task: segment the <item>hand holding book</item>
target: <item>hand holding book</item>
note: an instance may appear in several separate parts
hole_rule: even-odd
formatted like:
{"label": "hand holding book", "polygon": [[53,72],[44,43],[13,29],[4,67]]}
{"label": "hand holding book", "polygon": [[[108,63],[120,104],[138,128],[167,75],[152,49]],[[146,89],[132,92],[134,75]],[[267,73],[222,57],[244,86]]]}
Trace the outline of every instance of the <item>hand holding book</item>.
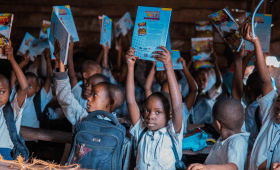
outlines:
{"label": "hand holding book", "polygon": [[257,41],[258,41],[258,39],[257,35],[255,35],[255,39],[253,36],[251,31],[249,30],[252,30],[251,27],[252,26],[247,23],[245,24],[240,27],[239,28],[239,32],[242,37],[246,40],[251,42],[254,43]]}

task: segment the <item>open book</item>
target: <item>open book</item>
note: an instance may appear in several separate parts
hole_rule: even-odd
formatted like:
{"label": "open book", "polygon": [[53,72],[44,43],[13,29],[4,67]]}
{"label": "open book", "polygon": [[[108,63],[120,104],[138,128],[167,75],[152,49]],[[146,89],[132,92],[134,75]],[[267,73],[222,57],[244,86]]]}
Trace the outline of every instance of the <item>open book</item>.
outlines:
{"label": "open book", "polygon": [[111,48],[112,32],[112,19],[110,19],[107,15],[103,15],[102,18],[102,25],[101,32],[100,45],[101,45],[107,46],[107,42],[110,48]]}
{"label": "open book", "polygon": [[[23,40],[17,53],[17,55],[22,56],[26,53],[27,49],[28,51],[32,45],[34,40],[36,40],[36,38],[35,38],[30,34],[27,32],[25,35],[24,39]],[[28,58],[31,57],[30,52],[28,56],[27,56]]]}
{"label": "open book", "polygon": [[210,56],[213,51],[213,37],[207,37],[203,38],[193,38],[191,39],[192,45],[192,54],[193,58],[194,66],[195,69],[209,67],[213,67],[213,63],[212,65]]}
{"label": "open book", "polygon": [[0,59],[7,59],[7,56],[4,55],[4,47],[8,44],[8,40],[10,37],[11,30],[12,26],[13,18],[13,14],[9,13],[0,13]]}

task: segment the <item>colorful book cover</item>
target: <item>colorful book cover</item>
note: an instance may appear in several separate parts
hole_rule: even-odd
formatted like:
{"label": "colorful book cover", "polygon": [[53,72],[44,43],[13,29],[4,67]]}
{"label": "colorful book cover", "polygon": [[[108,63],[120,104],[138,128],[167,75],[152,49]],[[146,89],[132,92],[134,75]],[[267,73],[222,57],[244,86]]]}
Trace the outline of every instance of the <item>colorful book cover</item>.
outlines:
{"label": "colorful book cover", "polygon": [[210,56],[213,51],[213,37],[208,37],[206,38],[193,38],[191,39],[192,45],[192,52],[194,65],[195,69],[209,67],[213,67],[213,63],[212,65]]}
{"label": "colorful book cover", "polygon": [[55,39],[59,41],[60,47],[61,49],[60,54],[60,58],[61,60],[64,64],[65,65],[67,64],[68,50],[70,39],[70,33],[69,33],[64,25],[59,19],[55,13],[53,13],[51,21],[51,25],[50,30],[49,39],[53,46],[55,43],[54,44]]}
{"label": "colorful book cover", "polygon": [[39,40],[43,40],[48,38],[47,31],[48,28],[50,28],[51,22],[46,20],[43,20],[42,23],[42,25],[39,36]]}
{"label": "colorful book cover", "polygon": [[42,39],[44,40],[36,39],[33,42],[33,43],[30,48],[30,55],[31,53],[33,57],[34,56],[42,55],[45,49],[48,48],[49,48],[48,39]]}
{"label": "colorful book cover", "polygon": [[72,37],[74,42],[75,42],[79,41],[79,39],[77,31],[72,14],[70,7],[70,5],[65,5],[63,6],[53,6],[53,10],[57,15],[62,22],[65,26],[67,30],[71,35]]}
{"label": "colorful book cover", "polygon": [[[271,14],[264,14],[256,13],[255,17],[254,21],[255,19],[254,27],[255,25],[255,33],[258,37],[260,41],[262,48],[262,49],[264,53],[268,53],[270,49],[271,32],[272,16]],[[246,41],[245,44],[245,49],[248,51],[253,51],[254,49],[254,44],[250,42]],[[250,24],[252,23],[252,15],[249,14],[251,13],[246,13],[247,16],[251,18],[246,22]]]}
{"label": "colorful book cover", "polygon": [[120,33],[122,33],[124,37],[127,33],[129,29],[130,30],[133,26],[133,24],[130,13],[128,12],[116,23],[115,28],[116,26],[116,32],[115,36],[118,37]]}
{"label": "colorful book cover", "polygon": [[166,48],[172,53],[171,44],[170,36],[170,32],[168,32],[167,40],[166,44]]}
{"label": "colorful book cover", "polygon": [[[172,50],[172,55],[171,53],[173,68],[175,70],[182,70],[183,68],[183,66],[181,62],[179,63],[177,63],[177,60],[181,57],[180,52],[179,50]],[[157,61],[156,64],[156,70],[159,71],[165,70],[163,62],[161,62]]]}
{"label": "colorful book cover", "polygon": [[[23,40],[17,53],[17,55],[22,56],[26,53],[27,50],[31,50],[30,49],[32,45],[34,40],[36,40],[32,35],[27,32],[25,35],[24,39]],[[30,53],[29,52],[29,56],[26,57],[31,57]]]}
{"label": "colorful book cover", "polygon": [[238,28],[239,26],[231,15],[227,8],[224,8],[224,9],[217,12],[213,14],[209,15],[210,20],[212,21],[215,26],[226,42],[232,50],[234,52],[239,51],[243,42],[243,38],[241,36],[238,31]]}
{"label": "colorful book cover", "polygon": [[0,13],[0,59],[5,59],[8,57],[4,55],[4,47],[8,44],[8,40],[10,37],[11,30],[13,21],[13,14],[9,13]]}
{"label": "colorful book cover", "polygon": [[167,39],[170,22],[171,14],[172,10],[173,9],[169,8],[147,7],[139,6],[137,12],[135,24],[133,32],[132,43],[132,47],[134,47],[136,51],[135,55],[140,59],[147,60],[155,61],[155,59],[151,56],[155,55],[152,53],[159,50],[158,47],[161,46],[166,46]]}
{"label": "colorful book cover", "polygon": [[201,22],[196,22],[196,27],[197,37],[212,37],[213,35],[213,31],[212,26],[210,21],[199,21]]}
{"label": "colorful book cover", "polygon": [[49,36],[51,31],[50,28],[47,28],[48,42],[50,50],[51,56],[51,60],[55,60],[55,56],[53,55],[54,51],[54,46],[53,45],[49,40]]}
{"label": "colorful book cover", "polygon": [[108,46],[107,45],[108,42],[110,48],[111,48],[112,32],[112,21],[108,16],[104,15],[103,15],[101,32],[100,45]]}

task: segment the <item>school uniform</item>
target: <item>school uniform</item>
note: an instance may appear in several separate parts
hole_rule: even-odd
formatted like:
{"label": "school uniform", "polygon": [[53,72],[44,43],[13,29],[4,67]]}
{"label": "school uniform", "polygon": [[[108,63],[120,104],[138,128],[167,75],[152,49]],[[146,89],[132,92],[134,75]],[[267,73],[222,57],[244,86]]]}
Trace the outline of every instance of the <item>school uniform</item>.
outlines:
{"label": "school uniform", "polygon": [[[9,131],[7,126],[3,111],[3,109],[5,106],[4,104],[0,109],[0,149],[0,154],[6,159],[12,160],[10,153],[14,146],[12,141],[10,137]],[[20,125],[22,116],[23,108],[24,108],[26,104],[26,99],[20,108],[18,105],[17,99],[17,95],[16,93],[12,101],[11,102],[11,106],[13,111],[16,124],[17,133],[19,134],[20,129]]]}
{"label": "school uniform", "polygon": [[82,96],[82,88],[78,83],[71,89],[71,93],[75,96],[73,97],[78,101],[81,106],[86,109],[87,107],[87,99],[84,99]]}
{"label": "school uniform", "polygon": [[131,128],[130,133],[135,137],[136,143],[140,142],[139,143],[137,151],[136,162],[136,166],[135,170],[175,170],[175,164],[176,160],[172,148],[172,144],[171,137],[173,138],[176,149],[180,160],[182,157],[182,147],[183,131],[184,127],[183,124],[180,133],[176,133],[173,125],[171,121],[166,127],[165,127],[153,133],[152,131],[147,131],[142,137],[140,141],[139,141],[139,137],[141,133],[146,127],[141,117],[138,122]]}
{"label": "school uniform", "polygon": [[[40,123],[37,117],[37,114],[35,109],[34,102],[33,100],[36,94],[34,94],[34,95],[26,99],[26,104],[23,110],[22,115],[21,122],[21,126],[23,126],[35,128],[39,128],[39,125]],[[41,112],[43,112],[47,104],[49,103],[53,96],[52,95],[52,91],[50,87],[48,94],[43,87],[42,89],[41,87],[40,93],[39,91],[41,98]],[[11,93],[10,100],[10,101],[15,97],[13,97],[16,91],[16,90],[15,86],[14,86]]]}
{"label": "school uniform", "polygon": [[277,99],[278,93],[274,90],[273,89],[270,93],[265,96],[262,97],[257,99],[258,102],[260,107],[260,113],[262,116],[262,126],[260,131],[254,144],[252,152],[250,156],[249,170],[256,170],[263,162],[267,160],[266,170],[272,170],[272,164],[275,162],[279,162],[280,160],[280,125],[275,123],[274,105]]}
{"label": "school uniform", "polygon": [[235,134],[231,136],[224,140],[223,141],[221,136],[213,146],[204,164],[207,165],[221,165],[230,163],[234,163],[238,168],[238,170],[244,170],[245,166],[245,163],[247,154],[248,144],[250,133],[245,132],[247,133],[241,133]]}
{"label": "school uniform", "polygon": [[189,111],[186,106],[184,102],[183,104],[182,111],[183,116],[182,114],[183,118],[183,124],[184,126],[183,133],[187,133],[187,127],[188,119],[192,111],[192,109]]}

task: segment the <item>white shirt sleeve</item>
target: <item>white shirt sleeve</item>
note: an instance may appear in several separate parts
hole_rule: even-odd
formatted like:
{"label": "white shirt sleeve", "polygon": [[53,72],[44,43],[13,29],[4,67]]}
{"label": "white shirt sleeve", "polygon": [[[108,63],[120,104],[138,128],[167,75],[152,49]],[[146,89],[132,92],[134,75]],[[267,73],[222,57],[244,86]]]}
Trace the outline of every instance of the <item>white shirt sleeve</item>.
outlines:
{"label": "white shirt sleeve", "polygon": [[19,107],[17,99],[17,93],[16,93],[11,103],[11,106],[13,110],[14,114],[14,116],[16,124],[17,133],[19,134],[21,122],[22,114],[23,111],[26,103],[26,97],[21,107]]}
{"label": "white shirt sleeve", "polygon": [[209,88],[208,94],[209,98],[216,100],[215,99],[222,93],[222,89],[220,85],[217,89],[215,85],[215,83],[210,90]]}

